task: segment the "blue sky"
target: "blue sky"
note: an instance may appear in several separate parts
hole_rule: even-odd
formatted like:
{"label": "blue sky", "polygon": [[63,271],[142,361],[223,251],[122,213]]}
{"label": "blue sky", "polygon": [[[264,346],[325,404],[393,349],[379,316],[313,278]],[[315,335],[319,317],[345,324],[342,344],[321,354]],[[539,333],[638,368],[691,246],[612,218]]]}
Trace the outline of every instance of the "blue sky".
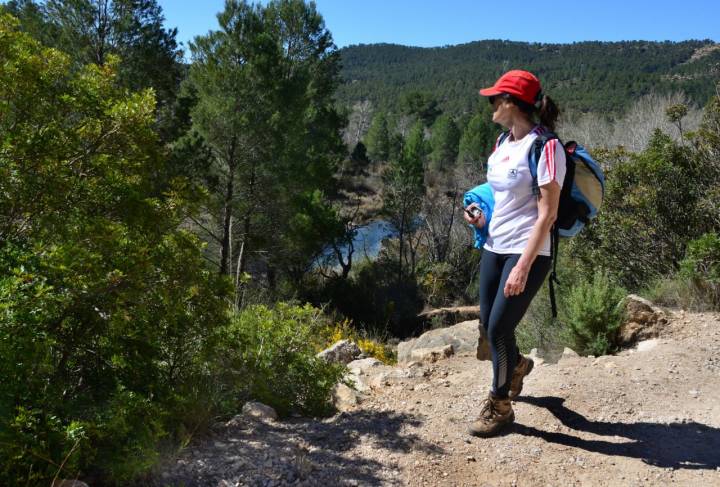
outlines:
{"label": "blue sky", "polygon": [[[477,0],[317,0],[316,5],[339,47],[355,44],[384,42],[427,47],[459,44],[476,40],[491,39],[561,43],[588,40],[612,41],[625,40],[663,40],[712,39],[720,42],[720,0],[607,0],[603,1],[563,0],[506,2]],[[167,27],[178,27],[178,40],[186,43],[194,37],[217,27],[216,13],[224,7],[224,0],[159,0],[165,14]]]}

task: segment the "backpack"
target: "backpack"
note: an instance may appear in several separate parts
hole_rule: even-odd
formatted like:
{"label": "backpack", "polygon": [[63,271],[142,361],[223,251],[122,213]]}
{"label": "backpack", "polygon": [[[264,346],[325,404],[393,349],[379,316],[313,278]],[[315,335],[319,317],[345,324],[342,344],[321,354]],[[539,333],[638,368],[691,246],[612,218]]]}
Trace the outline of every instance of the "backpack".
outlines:
{"label": "backpack", "polygon": [[[604,174],[600,166],[583,146],[572,140],[565,145],[556,134],[548,131],[538,136],[531,149],[528,162],[533,182],[533,193],[539,196],[539,188],[537,182],[537,166],[543,149],[548,140],[557,139],[564,148],[566,159],[566,174],[562,187],[558,209],[558,214],[551,233],[551,249],[552,269],[549,280],[550,296],[553,318],[557,318],[557,311],[554,290],[554,284],[560,284],[557,278],[556,269],[559,237],[572,237],[578,234],[586,224],[596,217],[604,196],[605,184]],[[498,146],[510,135],[510,131],[502,133],[497,142]]]}

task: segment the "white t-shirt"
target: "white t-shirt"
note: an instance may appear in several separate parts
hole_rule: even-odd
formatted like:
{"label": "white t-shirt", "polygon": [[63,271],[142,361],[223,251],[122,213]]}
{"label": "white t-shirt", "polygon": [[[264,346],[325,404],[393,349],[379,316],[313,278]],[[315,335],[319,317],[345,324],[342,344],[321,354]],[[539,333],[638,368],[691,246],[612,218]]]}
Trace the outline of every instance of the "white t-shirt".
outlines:
{"label": "white t-shirt", "polygon": [[[493,189],[495,204],[489,228],[489,234],[484,249],[501,254],[520,254],[525,249],[533,227],[538,217],[537,197],[532,190],[532,178],[529,167],[529,153],[536,138],[546,130],[542,126],[537,126],[521,140],[511,140],[512,135],[496,148],[488,160],[487,179]],[[564,151],[558,139],[552,139],[544,146],[537,168],[537,180],[539,188],[555,180],[562,186],[566,171],[566,163]],[[550,257],[550,232],[547,236],[538,254]]]}

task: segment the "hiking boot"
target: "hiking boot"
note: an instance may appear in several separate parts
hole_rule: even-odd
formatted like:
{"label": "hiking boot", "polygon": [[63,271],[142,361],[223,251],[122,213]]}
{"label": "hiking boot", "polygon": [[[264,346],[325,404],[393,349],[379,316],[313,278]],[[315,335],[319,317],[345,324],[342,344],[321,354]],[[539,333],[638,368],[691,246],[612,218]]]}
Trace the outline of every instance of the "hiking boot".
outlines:
{"label": "hiking boot", "polygon": [[513,399],[520,395],[522,390],[524,377],[530,374],[535,364],[531,358],[519,355],[520,358],[512,374],[508,395],[510,399]]}
{"label": "hiking boot", "polygon": [[496,436],[505,426],[511,424],[514,420],[514,413],[509,399],[496,398],[490,393],[488,398],[483,401],[479,418],[470,425],[468,431],[472,436],[487,437]]}

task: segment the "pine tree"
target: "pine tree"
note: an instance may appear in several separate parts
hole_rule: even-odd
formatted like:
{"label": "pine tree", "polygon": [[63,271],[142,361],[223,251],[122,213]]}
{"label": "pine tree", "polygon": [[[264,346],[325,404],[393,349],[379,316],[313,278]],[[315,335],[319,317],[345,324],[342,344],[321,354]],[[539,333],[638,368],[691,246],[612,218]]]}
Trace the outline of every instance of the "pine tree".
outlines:
{"label": "pine tree", "polygon": [[459,142],[459,151],[457,160],[458,164],[467,165],[476,165],[482,169],[486,159],[492,149],[493,146],[500,129],[496,124],[492,123],[490,110],[485,109],[474,115],[469,122],[464,130]]}
{"label": "pine tree", "polygon": [[442,115],[437,119],[432,128],[432,134],[430,140],[432,151],[430,155],[431,168],[435,170],[445,170],[449,168],[454,164],[458,154],[458,146],[460,137],[460,133],[454,120],[449,115]]}
{"label": "pine tree", "polygon": [[387,161],[390,151],[390,134],[389,134],[387,117],[384,112],[378,112],[375,116],[365,137],[365,144],[369,158],[374,162],[380,162]]}

